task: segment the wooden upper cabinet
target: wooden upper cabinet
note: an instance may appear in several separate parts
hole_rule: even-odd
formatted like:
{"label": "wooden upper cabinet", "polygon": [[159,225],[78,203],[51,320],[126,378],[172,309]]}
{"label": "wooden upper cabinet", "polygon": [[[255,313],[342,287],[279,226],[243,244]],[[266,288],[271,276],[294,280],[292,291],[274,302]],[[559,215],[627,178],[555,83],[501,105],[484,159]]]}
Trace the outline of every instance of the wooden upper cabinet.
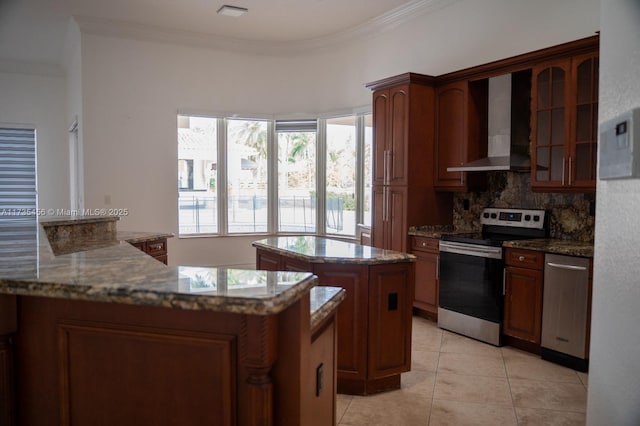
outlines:
{"label": "wooden upper cabinet", "polygon": [[466,157],[466,116],[465,112],[466,108],[467,86],[466,82],[457,82],[437,89],[437,134],[435,180],[437,187],[463,187],[465,174],[461,172],[448,172],[446,167],[459,166],[464,162]]}
{"label": "wooden upper cabinet", "polygon": [[373,127],[375,130],[373,133],[373,180],[373,185],[384,185],[386,180],[386,153],[388,148],[387,139],[388,130],[387,125],[388,118],[387,117],[390,103],[389,96],[389,89],[375,91],[373,94],[372,106],[373,122]]}
{"label": "wooden upper cabinet", "polygon": [[595,190],[598,128],[598,79],[599,59],[596,53],[573,57],[572,64],[573,85],[572,90],[575,106],[572,110],[572,143],[569,157],[572,161],[569,170],[569,182],[572,187],[590,190]]}
{"label": "wooden upper cabinet", "polygon": [[428,172],[433,168],[434,113],[435,99],[434,79],[428,76],[411,73],[407,73],[367,84],[367,87],[373,90],[372,106],[373,118],[373,185],[432,186],[433,182],[432,174]]}
{"label": "wooden upper cabinet", "polygon": [[598,54],[595,52],[539,64],[533,68],[532,85],[532,150],[532,189],[540,191],[569,191],[586,192],[595,190],[596,174],[597,142],[598,74]]}
{"label": "wooden upper cabinet", "polygon": [[453,191],[465,191],[481,189],[484,185],[486,175],[482,173],[452,172],[447,171],[448,167],[460,166],[464,163],[481,158],[487,155],[488,81],[484,80],[470,82],[466,80],[454,82],[441,86],[437,89],[434,185],[438,190]]}
{"label": "wooden upper cabinet", "polygon": [[408,172],[406,164],[406,157],[408,149],[408,128],[409,96],[409,84],[374,92],[373,99],[373,116],[375,132],[374,138],[374,167],[373,174],[374,184],[391,185],[408,185]]}
{"label": "wooden upper cabinet", "polygon": [[408,228],[415,225],[450,224],[452,220],[452,194],[436,193],[433,186],[435,107],[434,79],[429,76],[412,73],[407,73],[366,84],[372,90],[373,132],[372,245],[379,248],[407,252]]}

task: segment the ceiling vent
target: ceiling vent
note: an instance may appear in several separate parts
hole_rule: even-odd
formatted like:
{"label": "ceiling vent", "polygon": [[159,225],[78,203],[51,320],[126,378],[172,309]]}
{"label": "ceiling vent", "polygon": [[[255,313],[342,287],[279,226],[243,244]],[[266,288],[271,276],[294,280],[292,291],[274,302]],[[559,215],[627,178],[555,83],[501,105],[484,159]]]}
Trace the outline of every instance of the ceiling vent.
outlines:
{"label": "ceiling vent", "polygon": [[248,12],[247,8],[240,7],[228,5],[222,5],[217,11],[218,14],[228,16],[234,17],[238,17]]}

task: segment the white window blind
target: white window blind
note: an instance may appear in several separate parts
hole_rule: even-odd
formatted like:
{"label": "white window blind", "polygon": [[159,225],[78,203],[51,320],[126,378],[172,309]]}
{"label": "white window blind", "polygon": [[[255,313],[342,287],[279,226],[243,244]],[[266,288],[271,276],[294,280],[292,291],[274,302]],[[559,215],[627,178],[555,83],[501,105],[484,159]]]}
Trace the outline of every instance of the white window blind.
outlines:
{"label": "white window blind", "polygon": [[5,275],[29,276],[36,272],[37,252],[37,224],[36,159],[35,130],[31,129],[9,128],[0,128],[0,271]]}
{"label": "white window blind", "polygon": [[277,120],[275,124],[275,128],[276,132],[316,132],[318,125],[316,118],[311,120]]}

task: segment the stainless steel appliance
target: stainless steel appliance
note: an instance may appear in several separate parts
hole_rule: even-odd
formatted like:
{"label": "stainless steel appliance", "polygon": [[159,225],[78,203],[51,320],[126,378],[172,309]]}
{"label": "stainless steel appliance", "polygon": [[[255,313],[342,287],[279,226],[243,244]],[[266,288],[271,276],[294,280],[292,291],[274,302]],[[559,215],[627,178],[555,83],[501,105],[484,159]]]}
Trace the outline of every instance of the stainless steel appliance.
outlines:
{"label": "stainless steel appliance", "polygon": [[545,210],[506,209],[488,208],[481,213],[482,232],[475,234],[460,234],[444,235],[440,241],[438,326],[442,328],[498,346],[501,344],[504,286],[504,263],[502,243],[507,240],[515,240],[525,238],[542,238],[548,235],[548,220]]}
{"label": "stainless steel appliance", "polygon": [[560,364],[582,371],[587,371],[588,363],[586,349],[586,338],[588,303],[589,260],[585,258],[550,254],[545,254],[542,330],[541,342],[542,350],[542,358]]}

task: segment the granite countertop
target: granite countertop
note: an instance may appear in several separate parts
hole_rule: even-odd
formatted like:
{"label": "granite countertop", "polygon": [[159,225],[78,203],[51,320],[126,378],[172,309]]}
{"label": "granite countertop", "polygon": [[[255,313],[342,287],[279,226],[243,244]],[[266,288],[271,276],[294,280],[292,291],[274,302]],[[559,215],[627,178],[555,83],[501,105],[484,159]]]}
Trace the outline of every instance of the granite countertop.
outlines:
{"label": "granite countertop", "polygon": [[[126,242],[117,240],[79,242],[75,251],[64,254],[54,254],[45,232],[40,225],[36,242],[20,242],[21,237],[9,227],[2,227],[4,244],[11,238],[16,238],[16,246],[32,248],[29,255],[18,258],[7,256],[0,257],[0,293],[27,296],[36,296],[166,307],[185,309],[264,315],[280,313],[316,285],[318,279],[310,273],[290,272],[279,272],[179,266],[167,267]],[[67,242],[65,247],[70,250],[74,244]]]}
{"label": "granite countertop", "polygon": [[[39,224],[45,227],[52,226],[56,226],[73,225],[97,223],[114,222],[121,220],[119,216],[107,215],[100,215],[96,214],[95,216],[61,216],[39,219]],[[99,209],[91,209],[96,211],[97,213]]]}
{"label": "granite countertop", "polygon": [[461,231],[456,231],[452,225],[428,225],[424,226],[413,226],[409,228],[408,234],[412,236],[416,236],[432,238],[440,238],[444,235],[453,234],[463,232]]}
{"label": "granite countertop", "polygon": [[[593,257],[593,242],[587,242],[571,240],[565,240],[549,238],[543,239],[530,239],[506,241],[503,243],[503,247],[517,248],[548,252],[549,253],[583,257]],[[418,226],[410,227],[408,234],[413,236],[417,236],[433,238],[440,238],[444,235],[450,235],[471,232],[468,230],[455,229],[452,225],[430,225],[428,226]]]}
{"label": "granite countertop", "polygon": [[507,241],[503,243],[503,247],[526,249],[546,252],[548,253],[582,257],[593,257],[594,250],[594,246],[593,242],[584,242],[568,240],[552,239],[532,239],[528,240],[523,240]]}
{"label": "granite countertop", "polygon": [[128,242],[128,243],[132,244],[150,241],[166,238],[171,238],[175,236],[173,233],[149,232],[117,231],[116,239]]}
{"label": "granite countertop", "polygon": [[312,330],[318,326],[327,316],[330,313],[343,301],[346,296],[346,292],[343,288],[327,286],[318,286],[311,289],[310,296],[311,328]]}
{"label": "granite countertop", "polygon": [[253,242],[253,246],[267,250],[275,253],[282,254],[312,263],[360,264],[378,264],[408,262],[416,261],[414,255],[395,251],[378,249],[373,247],[337,240],[322,237],[310,236],[283,236],[281,237],[273,237]]}

